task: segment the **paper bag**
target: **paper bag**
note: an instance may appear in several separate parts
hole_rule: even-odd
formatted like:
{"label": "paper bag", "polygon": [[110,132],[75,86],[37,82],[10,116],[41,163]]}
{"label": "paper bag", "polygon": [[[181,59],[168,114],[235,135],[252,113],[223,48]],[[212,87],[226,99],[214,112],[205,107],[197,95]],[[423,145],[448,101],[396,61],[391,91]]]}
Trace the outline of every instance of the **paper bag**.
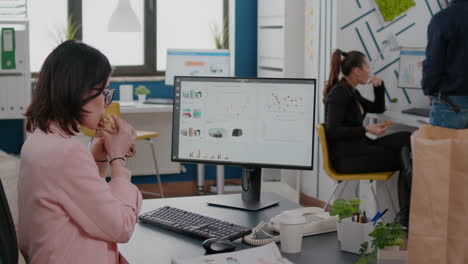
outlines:
{"label": "paper bag", "polygon": [[468,129],[458,130],[429,126],[422,127],[412,135],[411,140],[413,152],[413,171],[408,250],[410,264],[461,264],[468,263]]}

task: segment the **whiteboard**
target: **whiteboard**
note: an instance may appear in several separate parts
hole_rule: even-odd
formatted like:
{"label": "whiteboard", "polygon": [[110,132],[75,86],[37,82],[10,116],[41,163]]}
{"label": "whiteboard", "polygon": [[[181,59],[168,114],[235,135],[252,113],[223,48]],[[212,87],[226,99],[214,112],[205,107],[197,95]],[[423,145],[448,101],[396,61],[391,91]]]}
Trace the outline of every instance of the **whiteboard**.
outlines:
{"label": "whiteboard", "polygon": [[174,76],[206,76],[225,77],[230,75],[230,51],[221,49],[217,50],[199,50],[177,49],[167,49],[167,64],[165,84],[170,86],[174,86]]}
{"label": "whiteboard", "polygon": [[425,48],[401,48],[400,52],[400,56],[398,80],[398,87],[403,88],[416,88],[421,89],[422,71],[422,64],[425,59]]}

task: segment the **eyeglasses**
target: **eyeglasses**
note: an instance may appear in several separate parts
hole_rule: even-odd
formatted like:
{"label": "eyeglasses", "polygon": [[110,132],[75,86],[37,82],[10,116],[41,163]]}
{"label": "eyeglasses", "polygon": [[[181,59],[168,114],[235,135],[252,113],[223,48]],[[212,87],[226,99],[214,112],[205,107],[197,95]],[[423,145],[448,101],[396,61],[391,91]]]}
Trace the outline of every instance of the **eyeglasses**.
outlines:
{"label": "eyeglasses", "polygon": [[102,92],[105,97],[104,100],[106,106],[110,105],[112,103],[115,91],[115,89],[106,89]]}

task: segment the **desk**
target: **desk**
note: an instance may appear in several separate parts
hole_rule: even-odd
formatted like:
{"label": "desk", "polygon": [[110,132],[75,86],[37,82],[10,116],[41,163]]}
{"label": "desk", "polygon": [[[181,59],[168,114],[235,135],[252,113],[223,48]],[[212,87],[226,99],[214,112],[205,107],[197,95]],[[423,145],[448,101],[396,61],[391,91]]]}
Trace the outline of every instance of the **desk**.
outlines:
{"label": "desk", "polygon": [[[128,243],[118,245],[120,251],[130,263],[136,263],[140,264],[151,263],[169,264],[171,257],[175,256],[184,257],[192,257],[204,255],[204,250],[201,245],[202,240],[197,239],[182,235],[165,229],[159,228],[144,224],[138,223],[132,236]],[[262,193],[262,198],[280,200],[280,205],[265,209],[258,212],[253,212],[210,206],[205,203],[210,200],[216,199],[217,196],[202,196],[144,200],[143,202],[142,213],[167,205],[228,221],[241,225],[249,227],[255,227],[259,221],[266,221],[284,210],[297,208],[301,206],[273,193]],[[301,253],[297,254],[286,254],[282,253],[282,255],[295,263],[313,263],[340,264],[355,263],[359,256],[339,250],[336,236],[336,232],[325,234],[305,237],[303,241],[303,248]],[[249,248],[250,246],[241,242],[241,239],[235,241],[237,245],[237,250]],[[223,196],[237,196],[235,194]],[[237,195],[241,200],[240,195]]]}
{"label": "desk", "polygon": [[380,122],[389,120],[395,123],[401,124],[412,127],[416,127],[417,128],[425,124],[429,124],[429,118],[427,117],[418,116],[414,115],[406,114],[399,112],[390,112],[388,111],[381,114],[369,114],[366,116],[370,118],[372,123],[377,123],[379,119],[381,121]]}

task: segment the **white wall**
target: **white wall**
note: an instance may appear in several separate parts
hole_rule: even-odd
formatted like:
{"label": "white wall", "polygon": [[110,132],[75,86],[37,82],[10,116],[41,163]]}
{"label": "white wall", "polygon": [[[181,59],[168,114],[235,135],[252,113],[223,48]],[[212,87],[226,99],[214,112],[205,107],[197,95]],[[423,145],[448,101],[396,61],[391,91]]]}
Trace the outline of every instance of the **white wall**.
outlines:
{"label": "white wall", "polygon": [[[305,0],[305,7],[306,16],[305,21],[305,56],[304,60],[305,78],[317,78],[317,97],[316,123],[320,123],[324,122],[324,108],[322,102],[322,90],[328,74],[329,62],[329,55],[335,47],[336,39],[336,5],[338,1],[334,0]],[[328,199],[329,191],[332,187],[333,183],[326,175],[323,170],[320,147],[317,137],[314,145],[315,151],[314,171],[303,171],[302,188],[302,192],[309,196],[324,200]]]}
{"label": "white wall", "polygon": [[[371,11],[376,8],[374,0],[355,0],[351,1],[340,1],[337,12],[337,47],[344,50],[358,50],[369,54],[372,59],[371,64],[375,62],[373,69],[373,73],[379,71],[389,64],[389,66],[378,74],[385,82],[389,97],[398,99],[398,103],[391,103],[386,96],[387,108],[390,111],[400,111],[411,106],[412,107],[429,106],[429,101],[423,95],[421,89],[405,89],[397,88],[397,80],[396,73],[398,73],[399,63],[399,51],[387,51],[383,53],[384,59],[379,58],[375,63],[378,57],[378,49],[373,39],[374,37],[380,49],[384,48],[382,43],[390,32],[396,35],[398,42],[401,47],[426,47],[427,37],[427,26],[432,15],[440,10],[444,1],[438,0],[415,0],[416,5],[394,20],[394,23],[384,23],[377,11]],[[372,96],[372,90],[369,85],[368,89],[361,89],[364,95]],[[362,18],[351,24],[350,23],[362,16]],[[406,98],[404,91],[407,92],[409,100]],[[362,38],[362,43],[358,35],[358,31]],[[360,2],[360,6],[356,3]]]}

